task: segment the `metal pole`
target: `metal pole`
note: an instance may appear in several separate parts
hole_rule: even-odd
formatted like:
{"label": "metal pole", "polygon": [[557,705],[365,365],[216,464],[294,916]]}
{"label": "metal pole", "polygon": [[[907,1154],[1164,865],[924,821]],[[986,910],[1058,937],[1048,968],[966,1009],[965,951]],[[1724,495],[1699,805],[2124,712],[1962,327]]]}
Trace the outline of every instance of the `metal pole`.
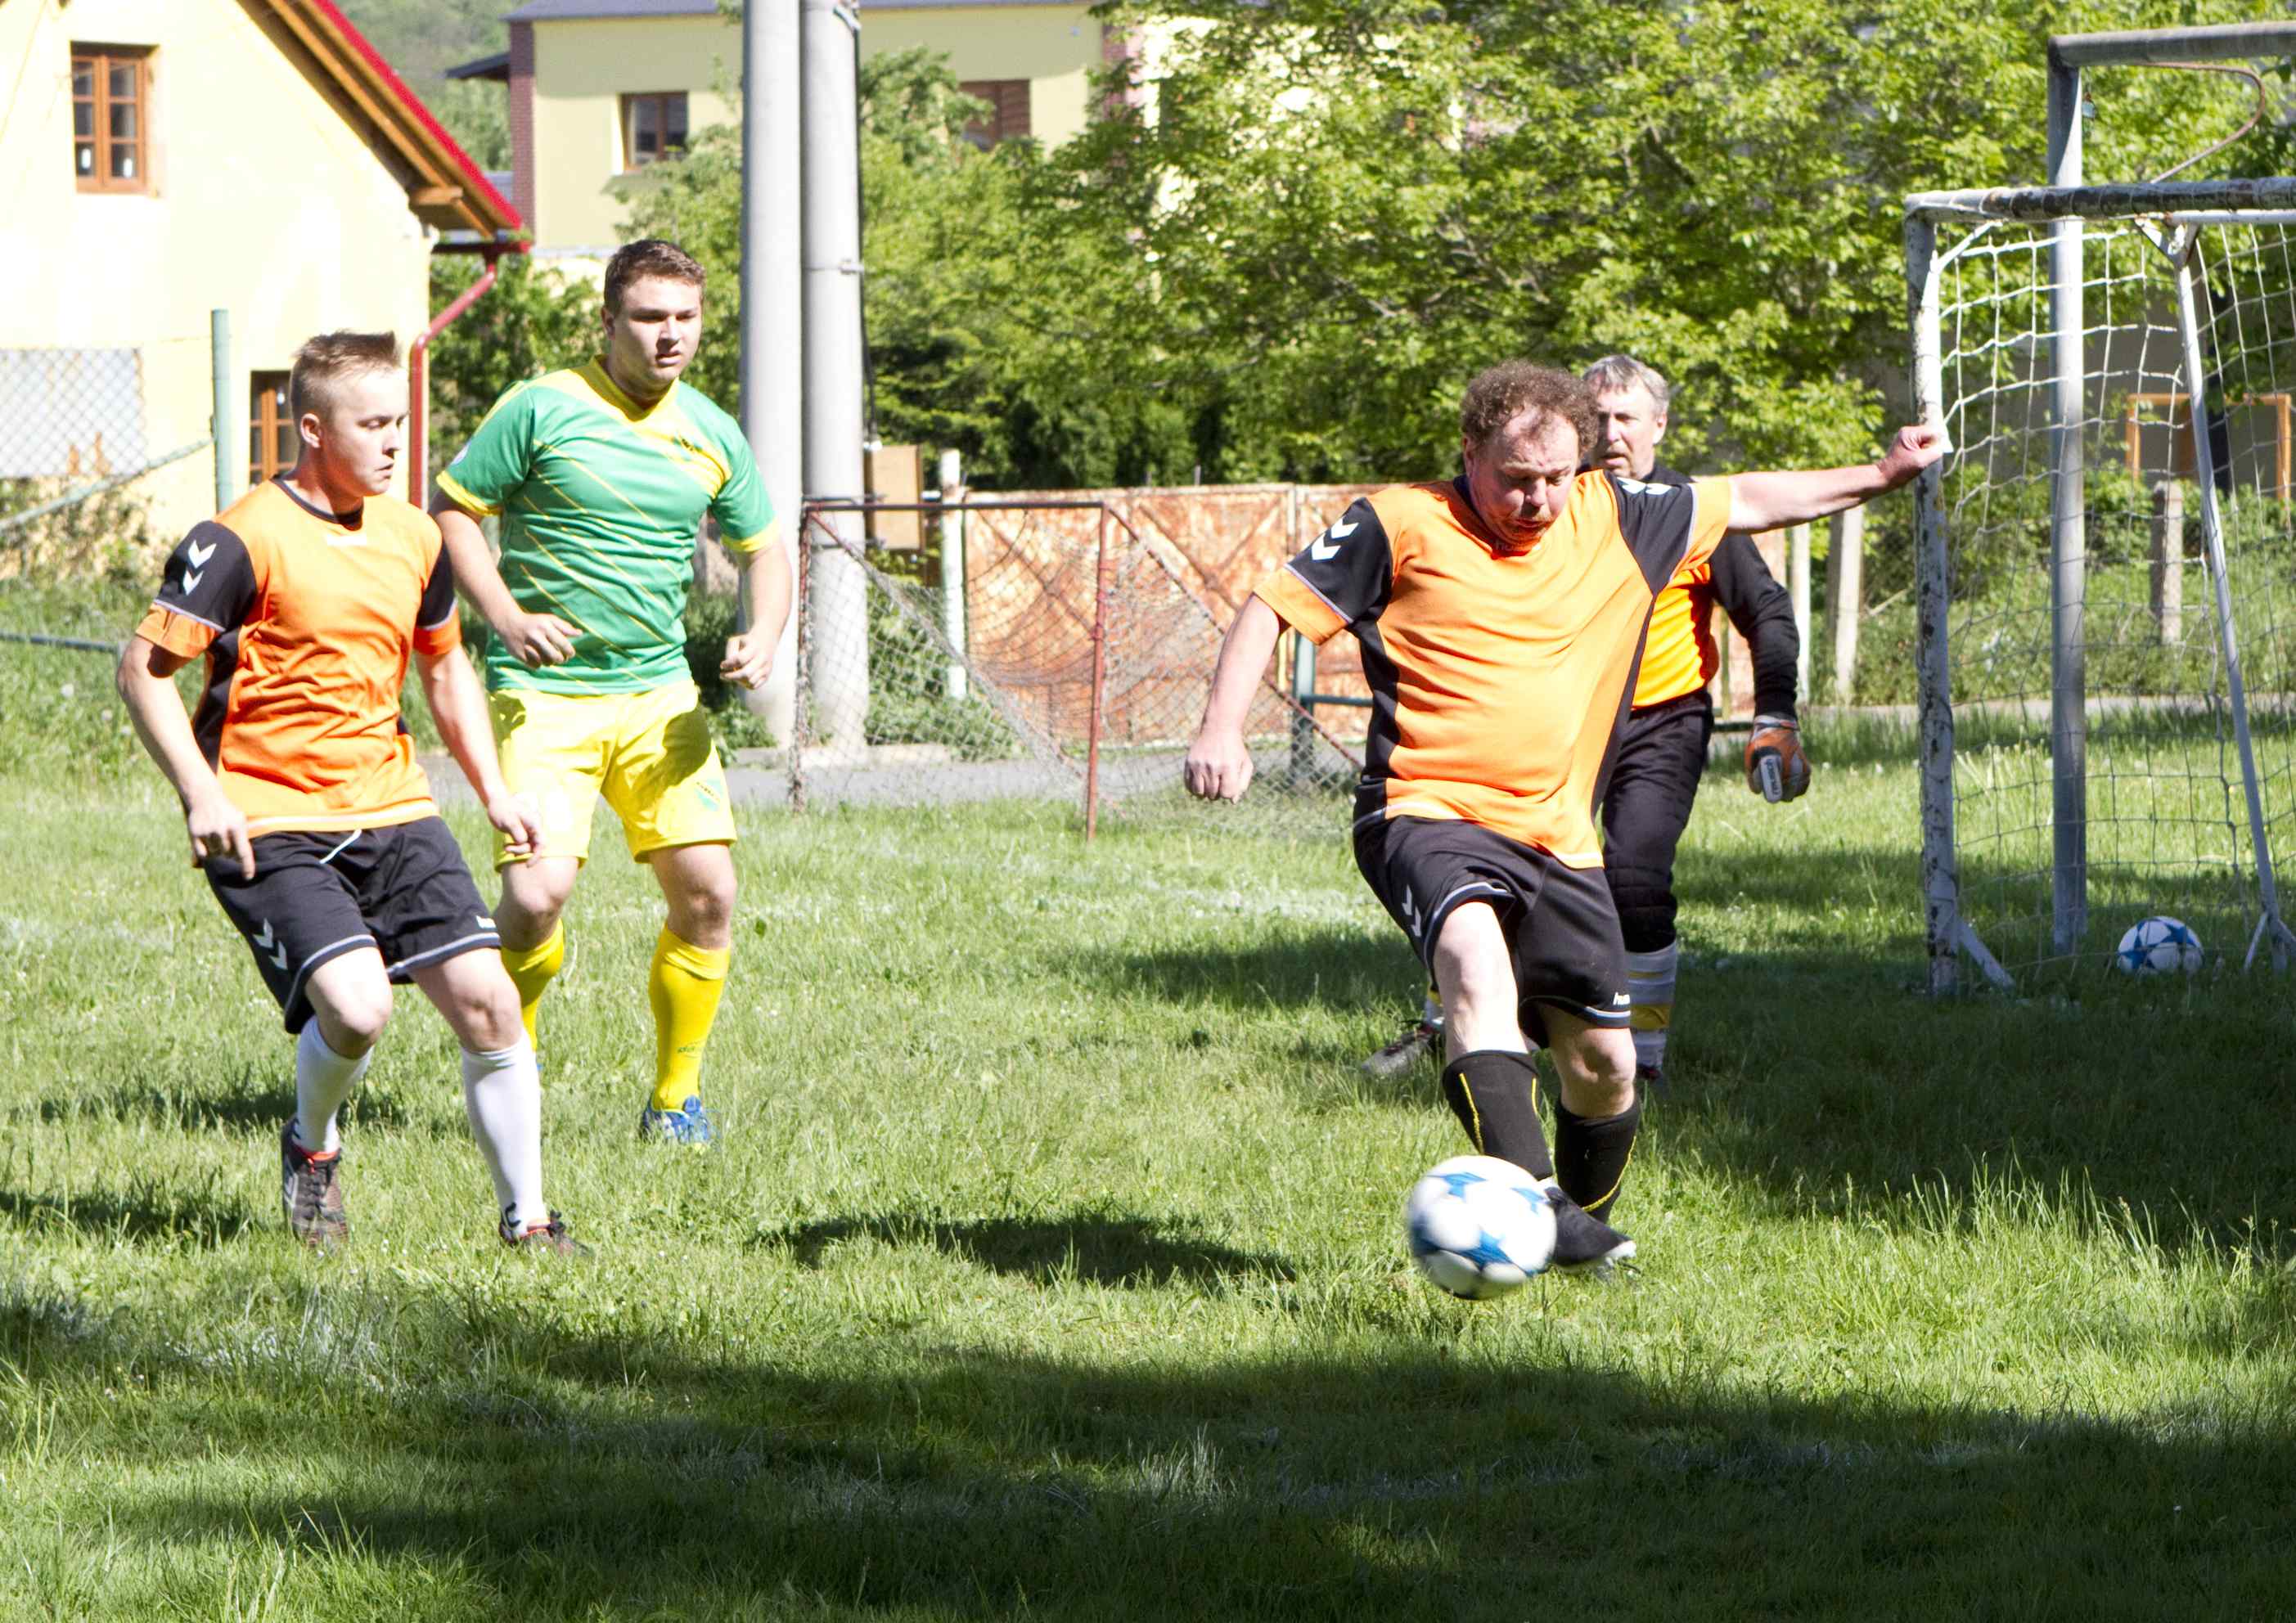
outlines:
{"label": "metal pole", "polygon": [[1849,704],[1854,693],[1857,642],[1864,601],[1862,566],[1866,511],[1862,505],[1838,513],[1833,521],[1828,562],[1828,597],[1833,643],[1831,701],[1837,704]]}
{"label": "metal pole", "polygon": [[[791,617],[797,624],[797,657],[809,668],[812,648],[813,599],[810,593],[815,550],[812,530],[818,521],[809,508],[802,509],[791,537],[797,581]],[[790,809],[799,814],[807,810],[808,798],[805,762],[811,742],[811,709],[808,697],[811,684],[800,682],[794,695],[794,710],[787,748]]]}
{"label": "metal pole", "polygon": [[[804,491],[804,428],[800,382],[805,333],[800,233],[791,227],[801,210],[799,12],[790,0],[755,0],[743,7],[741,358],[741,419],[783,536],[794,593],[803,541],[797,521]],[[767,684],[742,696],[777,740],[793,738],[799,670],[795,612],[785,624]],[[738,611],[746,627],[747,594],[737,590]]]}
{"label": "metal pole", "polygon": [[[1948,651],[1948,537],[1940,462],[1922,471],[1914,488],[1916,537],[1917,676],[1921,740],[1922,878],[1931,993],[1942,996],[1958,990],[1959,894],[1953,792],[1955,743]],[[1908,279],[1913,307],[1913,379],[1916,419],[1927,424],[1942,422],[1939,279],[1933,225],[1922,218],[1908,218],[1905,233]]]}
{"label": "metal pole", "polygon": [[2161,481],[2153,489],[2151,545],[2151,605],[2157,642],[2165,647],[2181,643],[2184,545],[2182,484],[2172,476]]}
{"label": "metal pole", "polygon": [[[864,388],[856,60],[859,18],[840,0],[799,0],[803,72],[802,219],[804,485],[813,494],[845,494],[863,488]],[[806,675],[811,692],[812,730],[842,749],[861,747],[869,693],[866,574],[840,545],[823,545],[808,561],[812,602],[811,644]],[[832,510],[816,520],[832,534],[860,543],[857,515]]]}
{"label": "metal pole", "polygon": [[2205,381],[2192,261],[2197,246],[2197,232],[2187,234],[2175,260],[2179,324],[2191,407],[2188,417],[2206,559],[2213,582],[2218,624],[2255,862],[2263,930],[2272,930],[2275,967],[2284,968],[2291,933],[2281,914],[2251,736],[2243,667],[2238,648],[2210,435],[2206,421]]}
{"label": "metal pole", "polygon": [[[2084,226],[2078,217],[2058,219],[2052,229],[2053,338],[2051,547],[2053,668],[2050,742],[2053,780],[2053,945],[2060,955],[2078,951],[2087,923],[2087,754],[2085,608],[2086,604]],[[2048,179],[2052,187],[2079,186],[2083,178],[2081,70],[2052,51],[2048,66]]]}
{"label": "metal pole", "polygon": [[235,495],[234,453],[241,441],[232,410],[233,402],[229,310],[215,307],[210,317],[211,365],[211,437],[214,446],[214,491],[217,513],[229,507]]}
{"label": "metal pole", "polygon": [[1107,627],[1111,594],[1111,560],[1109,548],[1107,515],[1104,506],[1100,516],[1095,574],[1095,608],[1091,635],[1093,652],[1085,787],[1086,835],[1088,843],[1095,836],[1100,746],[1104,713]]}
{"label": "metal pole", "polygon": [[[938,476],[943,511],[939,522],[943,632],[951,648],[961,656],[967,653],[965,517],[960,507],[964,499],[961,454],[956,449],[944,449],[939,456]],[[960,658],[947,667],[946,687],[949,699],[962,701],[968,693],[968,669]]]}
{"label": "metal pole", "polygon": [[1808,697],[1812,645],[1811,603],[1811,526],[1805,522],[1789,528],[1788,578],[1790,596],[1798,640],[1796,690],[1806,702]]}
{"label": "metal pole", "polygon": [[1291,721],[1291,777],[1295,787],[1307,784],[1313,775],[1315,731],[1312,717],[1315,697],[1317,647],[1312,640],[1296,631],[1292,634],[1293,650],[1291,693],[1297,709]]}

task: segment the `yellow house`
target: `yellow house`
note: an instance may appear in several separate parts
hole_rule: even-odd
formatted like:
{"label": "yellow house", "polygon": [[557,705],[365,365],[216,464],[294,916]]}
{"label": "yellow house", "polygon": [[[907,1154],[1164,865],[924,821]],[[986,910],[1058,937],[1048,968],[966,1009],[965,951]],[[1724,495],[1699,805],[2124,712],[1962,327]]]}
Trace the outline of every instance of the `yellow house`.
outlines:
{"label": "yellow house", "polygon": [[[234,492],[292,460],[296,436],[285,417],[283,383],[295,348],[316,331],[391,329],[411,342],[429,324],[429,260],[444,231],[491,242],[521,226],[519,217],[329,0],[11,0],[0,5],[0,58],[13,83],[0,116],[0,257],[11,291],[0,303],[0,489],[61,490],[127,473],[209,437],[217,384],[209,312],[228,312],[222,470]],[[168,540],[215,509],[216,462],[201,450],[134,481],[155,531]]]}
{"label": "yellow house", "polygon": [[[512,197],[533,232],[537,254],[601,258],[619,243],[626,210],[614,184],[685,143],[691,131],[737,118],[742,36],[711,0],[529,0],[508,14],[509,51],[451,70],[453,78],[497,79],[508,86]],[[976,135],[984,142],[1024,135],[1056,144],[1083,129],[1089,115],[1091,73],[1125,47],[1122,32],[1104,26],[1076,0],[862,0],[860,40],[865,57],[922,47],[946,56],[957,79],[995,110]]]}

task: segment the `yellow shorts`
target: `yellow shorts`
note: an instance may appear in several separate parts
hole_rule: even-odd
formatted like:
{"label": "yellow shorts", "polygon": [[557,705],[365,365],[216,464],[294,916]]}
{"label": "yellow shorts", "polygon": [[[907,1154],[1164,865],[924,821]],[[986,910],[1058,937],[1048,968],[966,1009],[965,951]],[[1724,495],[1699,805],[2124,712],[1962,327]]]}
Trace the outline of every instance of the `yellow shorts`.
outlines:
{"label": "yellow shorts", "polygon": [[[735,837],[726,783],[697,689],[690,681],[638,693],[578,696],[510,689],[489,696],[504,782],[535,807],[543,829],[538,857],[586,859],[594,801],[601,793],[619,817],[631,857],[641,861],[656,849],[698,843],[731,842]],[[509,862],[505,842],[497,838],[496,867]]]}

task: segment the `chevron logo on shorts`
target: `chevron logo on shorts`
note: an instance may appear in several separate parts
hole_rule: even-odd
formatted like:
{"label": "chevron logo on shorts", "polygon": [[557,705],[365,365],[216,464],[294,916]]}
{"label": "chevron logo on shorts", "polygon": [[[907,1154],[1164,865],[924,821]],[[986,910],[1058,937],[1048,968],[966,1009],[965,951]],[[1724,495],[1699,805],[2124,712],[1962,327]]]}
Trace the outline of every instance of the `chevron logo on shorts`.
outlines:
{"label": "chevron logo on shorts", "polygon": [[275,968],[284,969],[287,962],[287,950],[284,944],[275,936],[271,921],[264,919],[261,931],[251,938],[258,952],[266,957]]}

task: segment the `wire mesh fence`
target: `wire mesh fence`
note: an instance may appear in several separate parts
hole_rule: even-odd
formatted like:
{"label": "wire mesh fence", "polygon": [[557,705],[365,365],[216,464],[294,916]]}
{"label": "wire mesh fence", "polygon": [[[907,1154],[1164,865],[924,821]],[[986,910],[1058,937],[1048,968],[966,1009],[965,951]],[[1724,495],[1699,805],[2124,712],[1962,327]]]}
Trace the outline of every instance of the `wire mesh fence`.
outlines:
{"label": "wire mesh fence", "polygon": [[[941,533],[931,557],[899,557],[862,544],[852,521],[865,504],[820,502],[806,509],[800,617],[800,689],[793,747],[783,752],[792,803],[1015,799],[1071,806],[1088,837],[1109,815],[1137,818],[1176,811],[1185,802],[1180,764],[1201,717],[1230,608],[1230,578],[1266,553],[1286,556],[1289,525],[1232,543],[1209,566],[1170,538],[1185,504],[1146,516],[1095,496],[991,498],[914,505]],[[1334,693],[1295,699],[1280,668],[1259,685],[1246,726],[1262,772],[1240,817],[1262,827],[1339,828],[1360,766],[1360,712],[1334,705]]]}
{"label": "wire mesh fence", "polygon": [[2296,840],[2296,522],[2292,522],[2290,398],[2296,391],[2296,265],[2285,216],[2175,226],[2128,207],[2086,219],[2078,298],[2062,302],[2054,221],[1939,219],[1916,351],[1933,357],[1928,388],[1955,446],[1924,501],[1925,706],[1933,774],[1926,844],[1934,981],[1964,955],[1997,983],[2107,965],[2126,926],[2154,914],[2183,919],[2218,961],[2243,963],[2269,940],[2276,958],[2286,945],[2274,875]]}
{"label": "wire mesh fence", "polygon": [[212,454],[213,439],[203,433],[159,444],[152,424],[169,414],[153,410],[150,360],[156,345],[144,348],[0,348],[0,581],[47,581],[122,563],[137,555],[151,537],[153,475],[181,463],[196,471],[201,454]]}

